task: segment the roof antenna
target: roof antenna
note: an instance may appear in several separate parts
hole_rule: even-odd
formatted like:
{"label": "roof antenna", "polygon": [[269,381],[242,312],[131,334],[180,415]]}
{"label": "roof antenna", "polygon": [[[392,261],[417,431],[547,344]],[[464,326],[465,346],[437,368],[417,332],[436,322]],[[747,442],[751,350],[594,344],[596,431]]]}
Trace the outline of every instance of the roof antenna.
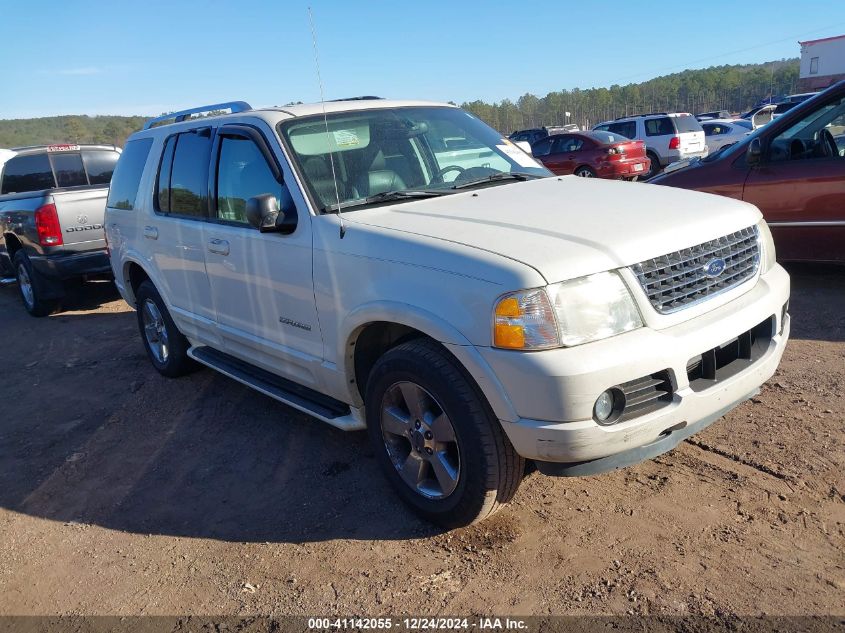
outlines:
{"label": "roof antenna", "polygon": [[324,120],[327,145],[329,149],[329,155],[337,205],[337,212],[340,222],[340,238],[344,238],[346,231],[344,221],[342,215],[340,199],[333,154],[331,150],[332,145],[327,118],[323,88],[320,72],[316,34],[311,7],[309,5],[308,10],[309,20],[311,29],[314,55],[315,65],[320,92],[320,97]]}

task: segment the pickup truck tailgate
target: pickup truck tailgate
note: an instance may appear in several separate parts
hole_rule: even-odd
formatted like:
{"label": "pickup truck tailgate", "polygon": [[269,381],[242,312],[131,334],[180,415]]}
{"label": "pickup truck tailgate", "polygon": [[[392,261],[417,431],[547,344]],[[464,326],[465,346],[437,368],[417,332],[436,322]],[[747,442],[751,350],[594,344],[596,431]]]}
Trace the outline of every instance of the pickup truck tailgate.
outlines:
{"label": "pickup truck tailgate", "polygon": [[97,189],[91,189],[80,191],[55,191],[51,194],[56,207],[65,247],[71,250],[91,250],[105,247],[103,224],[105,207],[108,189],[105,187]]}

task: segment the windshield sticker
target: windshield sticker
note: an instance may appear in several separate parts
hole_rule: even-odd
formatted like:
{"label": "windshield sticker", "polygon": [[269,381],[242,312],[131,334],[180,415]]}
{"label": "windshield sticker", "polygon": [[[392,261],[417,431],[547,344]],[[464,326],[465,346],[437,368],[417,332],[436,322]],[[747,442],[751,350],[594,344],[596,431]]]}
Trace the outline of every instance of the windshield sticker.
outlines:
{"label": "windshield sticker", "polygon": [[496,146],[502,153],[516,162],[520,167],[541,168],[541,166],[534,159],[521,149],[513,144],[509,141],[502,139],[507,144],[500,144]]}
{"label": "windshield sticker", "polygon": [[354,130],[335,130],[333,133],[335,142],[338,147],[351,147],[358,146],[360,142],[358,135]]}

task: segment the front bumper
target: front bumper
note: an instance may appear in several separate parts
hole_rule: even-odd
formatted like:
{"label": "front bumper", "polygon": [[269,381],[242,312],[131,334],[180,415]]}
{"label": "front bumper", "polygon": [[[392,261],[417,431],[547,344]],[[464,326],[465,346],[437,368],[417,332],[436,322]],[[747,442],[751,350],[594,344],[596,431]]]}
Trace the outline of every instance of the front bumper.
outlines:
{"label": "front bumper", "polygon": [[[571,348],[528,353],[486,349],[481,352],[503,386],[519,417],[514,421],[502,421],[502,426],[518,453],[524,457],[542,462],[578,464],[620,454],[621,466],[630,463],[621,454],[648,446],[666,438],[659,453],[668,450],[684,437],[684,430],[695,431],[707,425],[756,392],[774,373],[782,356],[789,333],[789,318],[784,309],[789,297],[789,277],[779,265],[758,279],[754,288],[735,300],[691,320],[660,330],[645,328],[593,343]],[[599,425],[592,419],[592,409],[597,397],[607,388],[666,370],[670,373],[674,389],[670,402],[655,411],[608,426]],[[725,343],[769,318],[773,320],[772,335],[765,348],[752,363],[705,388],[690,384],[687,365],[692,358]],[[619,467],[607,461],[604,470]],[[654,455],[642,451],[642,460]],[[581,473],[590,469],[582,466]]]}

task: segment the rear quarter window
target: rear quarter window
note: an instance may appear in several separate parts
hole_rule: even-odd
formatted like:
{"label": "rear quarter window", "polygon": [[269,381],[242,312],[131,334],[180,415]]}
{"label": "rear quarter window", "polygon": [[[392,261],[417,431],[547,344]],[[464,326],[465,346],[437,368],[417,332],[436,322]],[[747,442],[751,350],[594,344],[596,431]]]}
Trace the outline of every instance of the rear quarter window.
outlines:
{"label": "rear quarter window", "polygon": [[655,136],[674,135],[676,131],[675,127],[669,117],[659,117],[661,118],[645,119],[644,124],[647,137],[648,136]]}
{"label": "rear quarter window", "polygon": [[119,209],[130,210],[134,209],[140,182],[152,143],[151,137],[128,142],[116,166],[111,181],[107,203],[108,207]]}
{"label": "rear quarter window", "polygon": [[0,193],[4,194],[13,193],[20,193],[55,188],[55,183],[53,173],[48,157],[46,153],[17,156],[9,160],[5,165],[2,176],[2,187]]}

